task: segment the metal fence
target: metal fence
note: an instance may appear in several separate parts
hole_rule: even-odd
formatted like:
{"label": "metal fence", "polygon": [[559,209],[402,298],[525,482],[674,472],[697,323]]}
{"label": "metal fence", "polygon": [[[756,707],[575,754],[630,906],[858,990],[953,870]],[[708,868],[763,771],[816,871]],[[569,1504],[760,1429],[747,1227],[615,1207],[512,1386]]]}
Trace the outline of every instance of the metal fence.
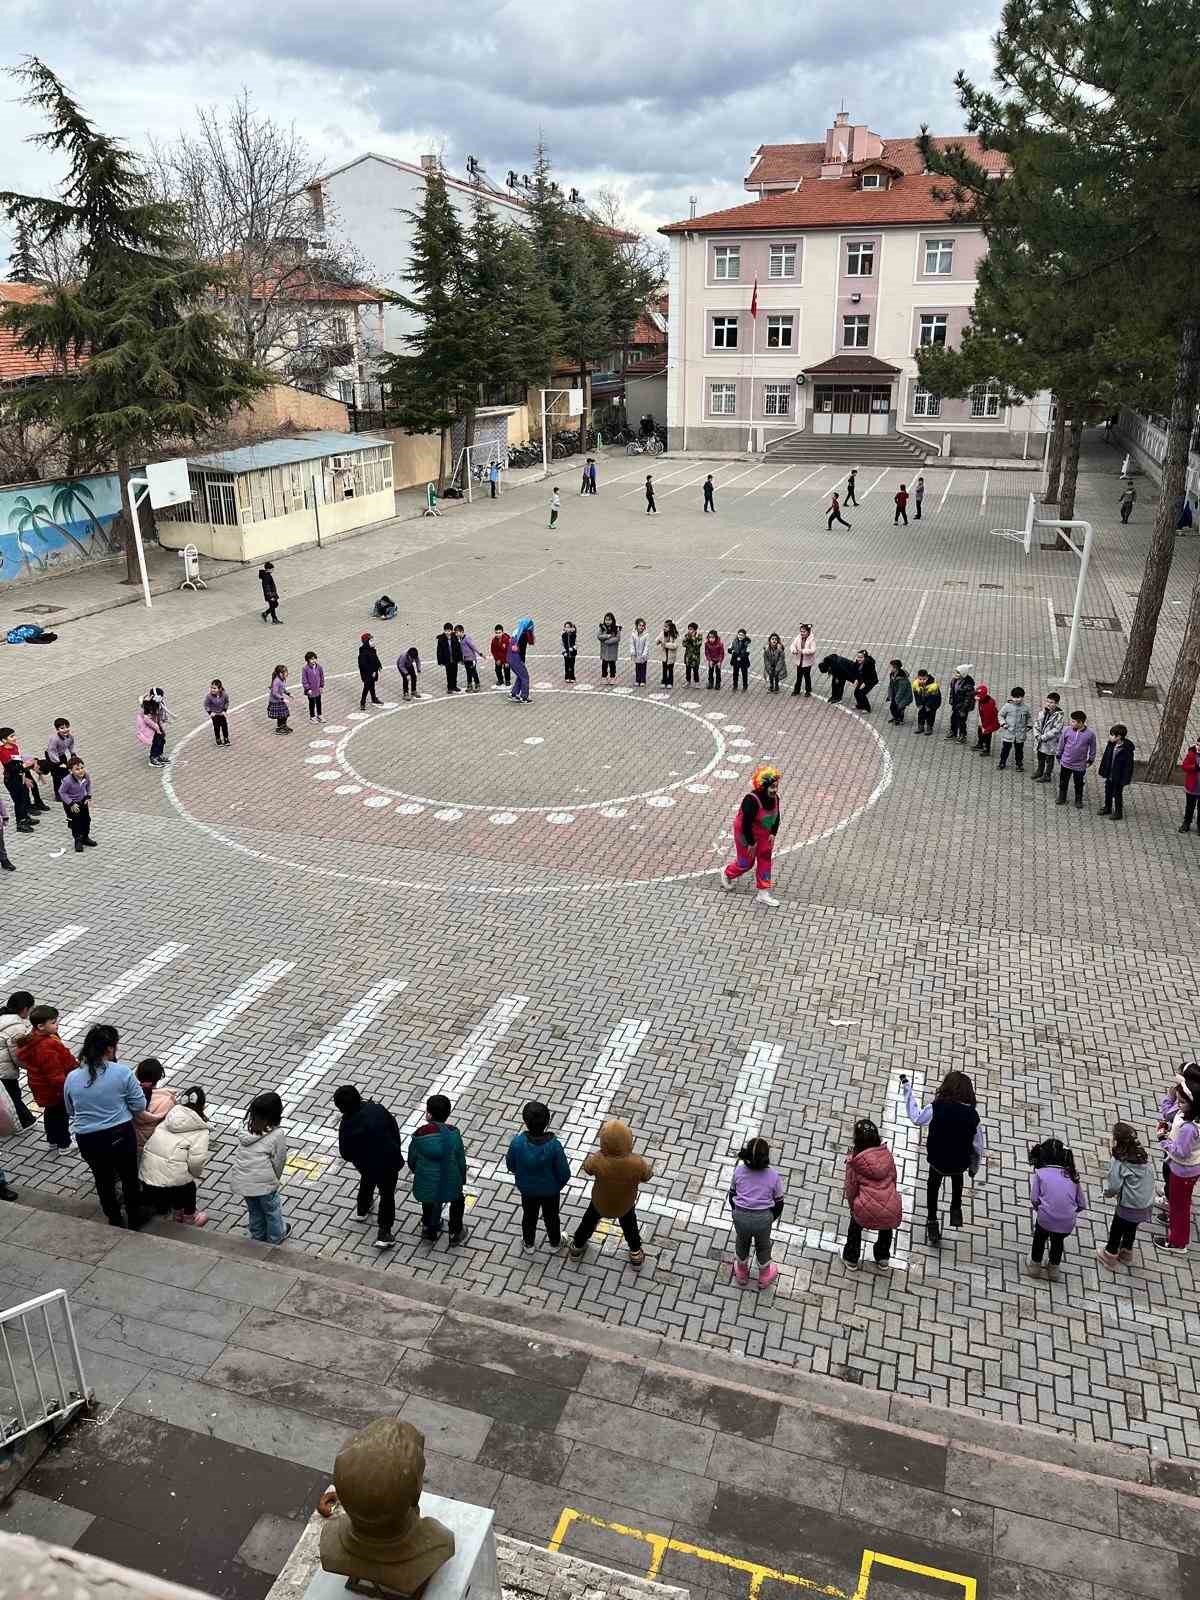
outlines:
{"label": "metal fence", "polygon": [[87,1406],[90,1399],[66,1290],[57,1289],[0,1312],[0,1346],[4,1360],[0,1372],[0,1444],[8,1446],[47,1423],[62,1423]]}

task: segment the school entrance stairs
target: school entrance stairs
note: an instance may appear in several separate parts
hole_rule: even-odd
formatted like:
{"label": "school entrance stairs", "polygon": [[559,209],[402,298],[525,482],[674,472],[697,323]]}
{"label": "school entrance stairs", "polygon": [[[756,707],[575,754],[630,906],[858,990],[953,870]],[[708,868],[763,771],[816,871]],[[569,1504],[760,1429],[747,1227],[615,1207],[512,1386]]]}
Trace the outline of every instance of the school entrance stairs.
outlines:
{"label": "school entrance stairs", "polygon": [[871,465],[920,468],[936,453],[901,434],[875,436],[861,435],[815,435],[799,431],[767,445],[764,457],[766,461],[824,464],[836,468],[842,465],[847,471],[852,467],[864,468]]}

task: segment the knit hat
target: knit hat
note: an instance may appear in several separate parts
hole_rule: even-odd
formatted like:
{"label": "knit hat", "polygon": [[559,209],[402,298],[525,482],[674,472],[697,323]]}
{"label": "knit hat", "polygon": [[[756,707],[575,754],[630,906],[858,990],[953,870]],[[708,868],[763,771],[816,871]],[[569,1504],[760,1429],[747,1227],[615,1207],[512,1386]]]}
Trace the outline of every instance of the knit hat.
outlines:
{"label": "knit hat", "polygon": [[972,670],[973,664],[968,662],[959,664],[954,670],[960,675],[966,674]]}
{"label": "knit hat", "polygon": [[369,642],[373,636],[368,632],[363,632],[360,637],[362,642]]}

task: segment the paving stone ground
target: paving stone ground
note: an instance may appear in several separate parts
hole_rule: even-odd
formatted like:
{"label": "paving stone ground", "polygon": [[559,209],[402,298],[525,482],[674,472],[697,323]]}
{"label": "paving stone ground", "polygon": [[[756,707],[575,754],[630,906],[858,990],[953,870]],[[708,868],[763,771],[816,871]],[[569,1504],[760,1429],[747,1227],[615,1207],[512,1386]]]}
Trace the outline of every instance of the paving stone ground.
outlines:
{"label": "paving stone ground", "polygon": [[[68,713],[95,778],[98,850],[76,857],[57,813],[9,844],[20,871],[0,883],[0,969],[69,1014],[115,1021],[126,1059],[160,1054],[177,1084],[204,1082],[219,1135],[203,1193],[213,1229],[238,1233],[244,1220],[227,1183],[232,1127],[253,1092],[280,1087],[295,1145],[284,1194],[293,1250],[571,1310],[694,1346],[735,1351],[970,1411],[1200,1461],[1200,1347],[1193,1261],[1142,1250],[1116,1281],[1096,1267],[1107,1127],[1119,1115],[1152,1130],[1156,1093],[1195,1044],[1192,891],[1200,842],[1177,834],[1182,791],[1135,785],[1120,826],[1079,811],[963,748],[889,727],[878,694],[871,715],[765,691],[760,672],[763,639],[810,620],[820,645],[948,673],[964,659],[1000,693],[1021,682],[1035,702],[1061,667],[1075,561],[990,536],[1023,521],[1029,474],[930,469],[923,522],[892,527],[895,472],[864,471],[852,533],[824,530],[829,471],[717,462],[717,517],[699,513],[704,460],[658,462],[658,518],[642,512],[642,462],[608,463],[595,500],[568,494],[554,535],[538,488],[279,561],[283,628],[265,627],[254,572],[66,626],[52,650],[5,650],[1,712],[31,749]],[[993,1156],[939,1257],[904,1231],[892,1279],[847,1274],[838,1258],[842,1155],[855,1117],[879,1117],[901,1156],[908,1202],[921,1193],[922,1157],[895,1093],[901,1071],[932,1087],[951,1066],[975,1075]],[[521,1254],[502,1150],[531,1094],[547,1099],[579,1155],[603,1112],[629,1117],[658,1172],[644,1199],[649,1265],[634,1277],[612,1232],[582,1266]],[[431,1086],[449,1086],[471,1158],[471,1240],[461,1251],[422,1247],[405,1205],[399,1248],[382,1263],[351,1218],[354,1181],[335,1159],[329,1093],[347,1079],[389,1102],[408,1127]],[[635,694],[626,646],[614,690],[601,684],[593,631],[610,608],[630,632],[636,616],[752,633],[754,674],[747,695],[655,683]],[[763,1130],[789,1182],[777,1289],[762,1298],[731,1286],[723,1186],[739,1139]],[[1092,1202],[1055,1287],[1025,1280],[1027,1146],[1053,1132],[1074,1145]],[[1084,611],[1127,623],[1153,512],[1148,491],[1129,530],[1116,523],[1116,452],[1089,443],[1079,507],[1100,530]],[[717,875],[746,772],[765,756],[785,770],[776,913],[721,891]],[[477,642],[524,614],[538,620],[531,706],[494,692],[446,698],[432,657],[444,619],[464,620]],[[420,643],[428,700],[359,714],[354,652],[364,627],[377,632],[394,703],[398,647]],[[1116,676],[1123,634],[1087,630],[1077,690],[1064,691],[1103,731],[1118,710],[1147,754],[1155,710],[1102,701],[1093,683]],[[299,694],[293,738],[276,738],[264,714],[271,666],[287,661],[295,684],[309,647],[330,673],[324,726],[309,727]],[[5,1144],[1,1159],[17,1186],[84,1197],[88,1175],[74,1156],[53,1157],[35,1135]],[[131,733],[135,702],[150,683],[164,685],[174,714],[167,776],[148,769]],[[1181,540],[1153,676],[1164,688],[1196,559],[1196,540]],[[233,748],[214,749],[199,707],[212,675],[231,691]],[[579,684],[563,686],[556,642],[564,618],[580,624]],[[384,588],[401,602],[398,622],[373,624],[369,603]],[[21,954],[72,928],[84,930],[38,958]]]}

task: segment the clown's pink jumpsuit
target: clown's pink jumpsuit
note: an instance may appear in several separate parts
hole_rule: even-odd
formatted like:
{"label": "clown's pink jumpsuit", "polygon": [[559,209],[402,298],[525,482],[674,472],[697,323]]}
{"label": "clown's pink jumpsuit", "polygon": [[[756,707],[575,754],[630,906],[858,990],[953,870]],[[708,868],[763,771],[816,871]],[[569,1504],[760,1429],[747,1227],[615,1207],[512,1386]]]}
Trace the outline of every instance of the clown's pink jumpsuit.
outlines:
{"label": "clown's pink jumpsuit", "polygon": [[756,875],[756,887],[760,890],[769,890],[771,886],[773,849],[780,816],[777,799],[770,811],[766,810],[756,794],[752,793],[744,798],[734,818],[735,860],[724,868],[726,880],[733,881],[754,867]]}

